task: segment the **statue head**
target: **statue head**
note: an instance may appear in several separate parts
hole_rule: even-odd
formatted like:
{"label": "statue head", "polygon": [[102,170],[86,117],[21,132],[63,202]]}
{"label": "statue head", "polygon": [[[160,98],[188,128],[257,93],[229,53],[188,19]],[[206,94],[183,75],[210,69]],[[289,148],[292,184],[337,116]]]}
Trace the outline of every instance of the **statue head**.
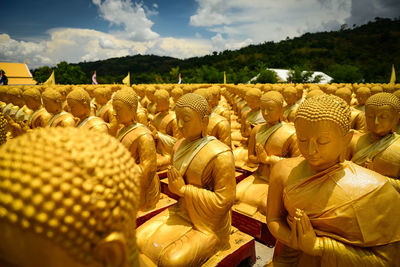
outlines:
{"label": "statue head", "polygon": [[179,87],[174,87],[171,92],[171,95],[175,103],[183,94],[183,90]]}
{"label": "statue head", "polygon": [[310,91],[309,91],[305,98],[306,99],[319,95],[321,95],[325,94],[322,90],[318,89]]}
{"label": "statue head", "polygon": [[349,131],[350,127],[350,107],[344,100],[335,96],[325,94],[306,99],[299,107],[296,113],[295,120],[295,126],[299,149],[313,170],[318,172],[326,169],[344,160],[344,157],[347,147],[351,140],[353,133]]}
{"label": "statue head", "polygon": [[169,92],[163,89],[159,89],[161,90],[157,90],[154,94],[154,101],[156,104],[156,108],[157,112],[165,112],[169,110],[169,103],[170,105],[169,98]]}
{"label": "statue head", "polygon": [[296,94],[297,96],[297,100],[298,100],[302,99],[303,95],[304,88],[302,84],[297,84],[295,88],[296,88],[297,92]]}
{"label": "statue head", "polygon": [[6,127],[7,125],[7,121],[2,113],[0,113],[0,146],[6,142],[7,140],[7,131]]}
{"label": "statue head", "polygon": [[250,108],[253,110],[256,110],[260,108],[260,100],[262,93],[260,89],[254,88],[248,88],[245,94],[245,100]]}
{"label": "statue head", "polygon": [[0,101],[2,101],[6,103],[9,103],[9,99],[8,97],[7,90],[8,86],[0,86]]}
{"label": "statue head", "polygon": [[345,87],[343,87],[341,88],[336,90],[335,95],[341,98],[349,105],[350,105],[352,96],[352,92],[349,88]]}
{"label": "statue head", "polygon": [[291,106],[295,104],[298,99],[297,96],[297,92],[296,88],[292,87],[293,86],[289,86],[283,89],[283,96],[288,106]]}
{"label": "statue head", "polygon": [[115,111],[118,122],[125,125],[133,123],[136,119],[136,116],[138,104],[138,98],[135,92],[131,89],[123,89],[118,91],[114,94],[112,103],[114,111]]}
{"label": "statue head", "polygon": [[10,141],[0,147],[0,210],[0,238],[3,242],[0,246],[0,259],[13,266],[137,266],[138,254],[135,237],[135,222],[139,199],[139,182],[141,171],[125,147],[112,137],[84,129],[70,128],[41,128]]}
{"label": "statue head", "polygon": [[338,89],[335,85],[330,85],[325,88],[325,93],[328,94],[334,95]]}
{"label": "statue head", "polygon": [[269,91],[265,93],[264,93],[261,98],[261,106],[260,104],[262,114],[264,119],[268,124],[273,125],[283,120],[284,106],[284,99],[280,92],[274,91]]}
{"label": "statue head", "polygon": [[41,95],[39,90],[35,88],[30,88],[26,90],[25,90],[22,95],[23,98],[25,103],[28,107],[29,108],[33,110],[37,110],[41,105]]}
{"label": "statue head", "polygon": [[100,105],[104,105],[111,99],[112,93],[111,87],[107,86],[103,86],[105,87],[98,87],[93,91],[96,102],[97,103]]}
{"label": "statue head", "polygon": [[47,88],[42,94],[43,105],[48,112],[52,114],[56,114],[62,111],[62,97],[60,93],[56,90],[51,88]]}
{"label": "statue head", "polygon": [[82,119],[83,119],[87,118],[90,114],[90,103],[91,99],[87,91],[82,88],[78,87],[75,87],[67,96],[67,101],[68,105],[70,108],[71,114],[75,117]]}
{"label": "statue head", "polygon": [[366,101],[365,106],[365,114],[366,118],[367,128],[371,133],[378,137],[383,137],[390,133],[394,131],[398,123],[399,119],[400,105],[400,101],[394,94],[388,93],[379,93],[372,96]]}
{"label": "statue head", "polygon": [[154,100],[154,95],[156,90],[154,86],[150,85],[146,87],[146,96],[152,103]]}
{"label": "statue head", "polygon": [[12,87],[7,91],[10,102],[15,105],[19,107],[21,107],[25,104],[22,97],[22,91],[20,88],[16,87]]}
{"label": "statue head", "polygon": [[365,103],[370,96],[371,96],[371,92],[369,88],[367,87],[359,87],[356,91],[356,96],[358,104],[362,106],[363,105],[365,105]]}
{"label": "statue head", "polygon": [[208,89],[200,88],[202,89],[197,89],[194,93],[202,96],[206,99],[209,106],[210,113],[211,113],[212,105],[212,98],[213,98],[211,93],[209,89]]}
{"label": "statue head", "polygon": [[207,102],[205,98],[197,94],[192,93],[188,93],[179,98],[176,104],[175,112],[176,112],[177,123],[179,128],[183,135],[188,141],[192,141],[207,135],[207,128],[209,120],[209,107]]}
{"label": "statue head", "polygon": [[382,93],[383,91],[383,87],[378,85],[374,85],[376,86],[371,87],[370,92],[371,90],[371,95],[377,94],[378,93]]}

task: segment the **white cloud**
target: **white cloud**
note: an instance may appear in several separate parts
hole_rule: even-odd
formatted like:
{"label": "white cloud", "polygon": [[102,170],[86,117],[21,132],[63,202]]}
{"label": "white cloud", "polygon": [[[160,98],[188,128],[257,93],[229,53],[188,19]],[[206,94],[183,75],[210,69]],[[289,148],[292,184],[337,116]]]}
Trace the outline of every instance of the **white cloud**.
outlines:
{"label": "white cloud", "polygon": [[232,50],[238,49],[242,47],[246,46],[252,43],[253,41],[249,38],[242,41],[238,41],[230,39],[226,39],[219,33],[212,37],[211,40],[214,52],[215,51]]}
{"label": "white cloud", "polygon": [[249,0],[245,1],[239,0],[197,0],[199,7],[195,14],[189,19],[192,26],[204,27],[208,30],[216,33],[226,35],[230,41],[248,43],[244,41],[250,39],[257,43],[271,40],[278,41],[286,38],[287,36],[294,37],[309,31],[328,30],[323,27],[329,27],[333,25],[343,24],[350,14],[351,0],[291,0],[279,1]]}
{"label": "white cloud", "polygon": [[[117,34],[134,41],[145,41],[154,39],[160,36],[159,34],[151,30],[153,22],[147,18],[147,17],[143,3],[132,3],[131,0],[92,0],[95,5],[98,6],[100,13],[101,17],[109,22],[114,25],[122,26],[125,30],[115,33]],[[155,11],[149,10],[150,15],[156,14]]]}

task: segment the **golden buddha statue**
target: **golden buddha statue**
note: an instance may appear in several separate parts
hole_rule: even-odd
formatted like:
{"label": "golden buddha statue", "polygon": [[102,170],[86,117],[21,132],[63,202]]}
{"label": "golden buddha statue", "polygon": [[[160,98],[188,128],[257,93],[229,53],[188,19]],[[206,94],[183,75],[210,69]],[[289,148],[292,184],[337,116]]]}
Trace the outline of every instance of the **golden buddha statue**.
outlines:
{"label": "golden buddha statue", "polygon": [[46,126],[53,127],[75,127],[77,121],[75,120],[73,115],[67,112],[62,109],[62,97],[60,93],[54,89],[48,87],[42,94],[43,104],[47,112],[51,114],[52,118],[48,122]]}
{"label": "golden buddha statue", "polygon": [[77,123],[76,127],[80,128],[84,128],[97,131],[104,133],[108,133],[109,128],[105,122],[99,117],[91,115],[92,113],[90,103],[91,99],[87,91],[79,87],[75,87],[67,96],[67,101],[71,111],[71,113],[74,117],[78,119],[78,123]]}
{"label": "golden buddha statue", "polygon": [[225,99],[225,104],[223,100],[222,102],[220,90],[219,88],[213,88],[210,92],[210,98],[211,110],[211,114],[216,114],[221,116],[227,119],[228,122],[231,123],[231,113],[229,109],[228,104]]}
{"label": "golden buddha statue", "polygon": [[[352,107],[350,107],[351,113],[351,128],[360,132],[364,132],[366,131],[366,127],[365,116],[363,112]],[[346,87],[342,87],[335,92],[335,95],[341,98],[350,106],[351,101],[352,97],[352,93],[350,89]]]}
{"label": "golden buddha statue", "polygon": [[206,100],[198,94],[189,93],[182,96],[176,103],[176,113],[179,127],[183,134],[184,138],[179,140],[174,147],[173,163],[168,172],[169,190],[180,197],[178,203],[152,218],[137,228],[137,240],[141,258],[145,258],[157,266],[199,266],[214,254],[228,245],[231,228],[231,221],[230,210],[234,200],[235,192],[235,174],[233,157],[230,148],[214,137],[206,136],[207,129],[209,108]]}
{"label": "golden buddha statue", "polygon": [[122,126],[117,133],[117,138],[130,152],[132,157],[142,169],[142,175],[140,181],[140,197],[139,210],[142,211],[153,209],[158,201],[160,196],[160,183],[159,178],[156,173],[156,154],[154,140],[151,131],[145,126],[135,121],[135,119],[138,102],[136,93],[130,89],[123,89],[116,92],[113,97],[113,108],[116,113],[116,117],[120,125]]}
{"label": "golden buddha statue", "polygon": [[243,180],[237,185],[236,202],[234,209],[250,216],[254,215],[258,211],[265,216],[266,211],[268,187],[270,170],[273,165],[284,158],[299,156],[294,126],[283,121],[284,106],[284,98],[279,92],[273,91],[269,91],[261,96],[261,111],[266,122],[262,124],[255,126],[250,134],[248,150],[248,161],[259,166],[254,173]]}
{"label": "golden buddha statue", "polygon": [[146,108],[150,115],[155,115],[157,112],[156,105],[154,97],[154,95],[156,91],[155,87],[151,85],[150,85],[146,87],[146,97],[149,101]]}
{"label": "golden buddha statue", "polygon": [[264,123],[265,121],[262,115],[260,108],[260,104],[261,100],[260,99],[262,94],[261,90],[260,90],[256,88],[249,88],[246,93],[246,97],[245,98],[246,102],[250,109],[246,110],[247,111],[242,111],[241,116],[241,133],[243,137],[249,137],[251,131],[254,126]]}
{"label": "golden buddha statue", "polygon": [[7,140],[7,121],[2,113],[0,113],[0,146],[6,142]]}
{"label": "golden buddha statue", "polygon": [[40,128],[10,141],[0,147],[0,266],[58,266],[63,267],[138,266],[138,251],[135,238],[136,216],[139,199],[139,182],[141,171],[124,147],[111,137],[83,129],[69,128]]}
{"label": "golden buddha statue", "polygon": [[107,123],[111,123],[115,118],[113,109],[112,104],[112,98],[111,100],[112,92],[111,87],[106,86],[104,87],[97,87],[93,92],[96,104],[98,108],[96,112],[96,116],[101,118]]}
{"label": "golden buddha statue", "polygon": [[400,195],[384,176],[344,160],[344,156],[353,134],[350,130],[350,109],[346,102],[336,96],[328,95],[320,95],[306,100],[300,105],[296,113],[295,124],[299,147],[302,157],[281,160],[272,168],[268,195],[267,222],[270,231],[284,246],[278,255],[274,255],[272,266],[395,266],[399,263],[400,219]]}
{"label": "golden buddha statue", "polygon": [[383,175],[394,178],[400,178],[400,158],[399,154],[400,148],[400,136],[395,132],[400,116],[400,101],[395,95],[388,93],[379,93],[369,97],[365,104],[365,110],[368,133],[354,138],[350,149],[351,160],[359,165],[375,171]]}
{"label": "golden buddha statue", "polygon": [[0,88],[4,88],[4,90],[2,98],[4,102],[6,105],[3,104],[2,111],[3,115],[8,119],[8,117],[13,117],[16,113],[18,111],[19,107],[13,104],[12,97],[10,93],[13,87],[8,87],[7,85],[7,88],[3,87],[0,87]]}
{"label": "golden buddha statue", "polygon": [[[230,124],[225,117],[219,115],[215,113],[211,113],[209,116],[209,121],[207,129],[207,134],[215,137],[229,147],[232,147],[231,138],[231,131]],[[198,94],[204,97],[207,101],[209,106],[209,110],[212,110],[212,97],[211,92],[207,89],[199,89],[194,92],[194,93]]]}
{"label": "golden buddha statue", "polygon": [[371,92],[369,88],[367,87],[358,87],[355,93],[357,101],[357,105],[354,108],[361,111],[365,113],[365,103],[370,96],[371,96]]}
{"label": "golden buddha statue", "polygon": [[298,97],[296,88],[292,87],[293,86],[289,86],[283,89],[283,96],[286,103],[287,104],[284,111],[283,116],[284,120],[287,122],[293,122],[298,105],[298,100],[301,100]]}
{"label": "golden buddha statue", "polygon": [[42,105],[41,99],[41,95],[39,90],[35,88],[29,88],[23,92],[22,96],[28,108],[32,110],[33,112],[30,116],[28,120],[27,125],[32,129],[40,127],[45,127],[51,118],[52,116],[46,110]]}
{"label": "golden buddha statue", "polygon": [[171,95],[172,99],[170,101],[170,107],[172,111],[175,107],[175,104],[179,98],[183,95],[183,90],[181,88],[176,86],[177,87],[174,87],[171,91]]}

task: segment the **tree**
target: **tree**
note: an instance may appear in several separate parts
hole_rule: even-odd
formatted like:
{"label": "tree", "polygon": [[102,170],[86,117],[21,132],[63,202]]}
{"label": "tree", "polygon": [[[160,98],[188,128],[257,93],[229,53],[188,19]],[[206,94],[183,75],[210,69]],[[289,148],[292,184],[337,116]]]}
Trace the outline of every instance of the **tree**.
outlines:
{"label": "tree", "polygon": [[89,79],[81,69],[80,66],[72,66],[67,63],[67,62],[63,61],[56,65],[55,71],[56,83],[59,84],[84,84],[89,82]]}
{"label": "tree", "polygon": [[276,72],[268,69],[265,69],[261,71],[258,76],[257,79],[254,80],[253,83],[275,83],[278,81],[277,74]]}
{"label": "tree", "polygon": [[313,81],[312,77],[313,73],[312,71],[304,71],[302,67],[298,66],[294,66],[293,69],[289,70],[289,75],[291,78],[291,82],[296,83],[308,83],[313,82]]}
{"label": "tree", "polygon": [[349,65],[343,65],[335,64],[330,67],[328,74],[333,78],[333,82],[340,83],[350,83],[361,82],[363,78],[363,76],[359,68],[355,66]]}
{"label": "tree", "polygon": [[50,76],[53,70],[49,67],[48,66],[44,66],[34,70],[33,73],[33,77],[35,81],[37,81],[38,84],[41,83],[45,82]]}

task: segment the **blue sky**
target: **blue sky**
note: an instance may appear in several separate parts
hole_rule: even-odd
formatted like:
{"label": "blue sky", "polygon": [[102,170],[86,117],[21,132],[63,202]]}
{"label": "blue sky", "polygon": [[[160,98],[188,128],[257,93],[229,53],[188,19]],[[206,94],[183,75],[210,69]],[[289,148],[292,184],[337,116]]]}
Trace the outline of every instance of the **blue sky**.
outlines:
{"label": "blue sky", "polygon": [[91,61],[136,54],[154,54],[185,58],[209,54],[215,51],[231,50],[268,41],[277,41],[302,35],[306,32],[337,30],[343,23],[361,25],[377,17],[398,17],[400,13],[400,1],[396,0],[224,0],[145,0],[141,1],[131,0],[19,0],[7,1],[1,4],[0,29],[0,61],[15,62],[23,62],[27,59],[30,68],[46,65],[54,65],[63,60],[72,63],[86,61]]}

